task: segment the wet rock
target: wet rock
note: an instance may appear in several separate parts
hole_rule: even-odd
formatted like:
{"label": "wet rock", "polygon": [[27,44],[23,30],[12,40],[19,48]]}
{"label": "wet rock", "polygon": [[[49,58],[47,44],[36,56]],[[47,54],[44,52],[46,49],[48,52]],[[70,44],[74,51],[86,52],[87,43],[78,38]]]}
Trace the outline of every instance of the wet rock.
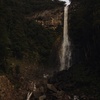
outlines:
{"label": "wet rock", "polygon": [[39,97],[39,100],[45,100],[46,99],[46,95],[43,95]]}
{"label": "wet rock", "polygon": [[76,95],[75,94],[73,100],[79,100],[79,97]]}
{"label": "wet rock", "polygon": [[64,96],[64,91],[57,91],[57,92],[53,94],[53,95],[57,97],[57,99],[58,99],[62,100]]}
{"label": "wet rock", "polygon": [[41,93],[38,87],[36,90],[36,91],[33,92],[35,98],[37,98],[41,96]]}
{"label": "wet rock", "polygon": [[57,90],[53,84],[47,84],[47,88],[55,92],[57,92]]}
{"label": "wet rock", "polygon": [[71,96],[70,96],[66,94],[65,93],[63,100],[72,100]]}

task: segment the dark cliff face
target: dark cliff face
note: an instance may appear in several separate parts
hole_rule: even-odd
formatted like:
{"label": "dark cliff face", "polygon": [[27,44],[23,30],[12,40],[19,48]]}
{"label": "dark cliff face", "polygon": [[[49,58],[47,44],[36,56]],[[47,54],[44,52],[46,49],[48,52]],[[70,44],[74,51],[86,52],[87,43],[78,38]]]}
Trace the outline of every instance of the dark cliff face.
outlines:
{"label": "dark cliff face", "polygon": [[[0,82],[0,84],[5,90],[0,92],[6,92],[0,95],[4,95],[8,94],[5,100],[8,100],[8,96],[10,96],[9,99],[12,97],[12,92],[13,90],[10,91],[12,84],[14,85],[14,90],[16,91],[15,89],[19,90],[18,95],[19,95],[17,100],[19,99],[20,100],[26,96],[27,92],[26,86],[29,81],[29,80],[33,80],[37,78],[38,77],[42,76],[44,72],[44,67],[45,65],[48,69],[49,65],[46,64],[50,64],[50,62],[54,63],[57,57],[55,56],[58,51],[59,47],[59,41],[61,41],[62,27],[63,8],[57,4],[49,0],[42,0],[44,1],[38,0],[28,0],[30,1],[24,0],[10,0],[5,1],[1,0],[0,3],[0,74],[2,73],[5,77],[5,73],[9,79],[12,83],[11,86],[8,86],[8,90],[6,86],[10,84],[5,81],[7,83],[4,83],[4,81]],[[21,88],[25,87],[24,90]],[[3,80],[5,78],[3,77],[2,81]],[[54,50],[51,49],[55,48],[54,49]],[[21,95],[25,94],[24,95],[24,96]],[[2,97],[0,97],[3,100]]]}
{"label": "dark cliff face", "polygon": [[[91,0],[73,0],[70,6],[69,7],[69,34],[71,42],[71,46],[72,54],[71,62],[72,66],[70,67],[68,71],[64,71],[60,72],[53,77],[53,81],[50,81],[53,83],[58,78],[57,84],[58,83],[67,81],[71,81],[70,84],[74,84],[68,88],[73,90],[71,90],[71,92],[77,94],[78,91],[78,96],[82,91],[83,93],[81,94],[86,94],[89,99],[89,94],[90,95],[91,95],[90,97],[97,95],[96,97],[99,98],[96,100],[99,100],[100,97],[98,93],[99,93],[100,87],[100,45],[99,47],[100,39],[100,24],[99,20],[100,16],[100,8],[99,10],[100,5],[98,0],[93,1]],[[65,87],[61,85],[65,90]],[[91,91],[91,89],[93,91],[93,95]],[[93,98],[93,100],[94,100],[97,98]],[[66,90],[68,90],[68,89],[67,87]],[[78,89],[77,90],[77,91],[74,90]],[[85,91],[87,90],[88,92]]]}
{"label": "dark cliff face", "polygon": [[89,0],[88,1],[84,0],[72,0],[72,2],[70,6],[69,13],[69,35],[71,40],[72,46],[72,64],[73,68],[76,68],[73,70],[77,70],[76,73],[77,74],[79,69],[80,72],[79,73],[83,72],[84,74],[88,74],[87,76],[95,74],[94,76],[99,74],[100,68],[100,54],[99,56],[100,49],[99,45],[100,41],[100,24],[99,19],[100,15],[99,4],[98,5],[99,1],[97,0],[93,1]]}

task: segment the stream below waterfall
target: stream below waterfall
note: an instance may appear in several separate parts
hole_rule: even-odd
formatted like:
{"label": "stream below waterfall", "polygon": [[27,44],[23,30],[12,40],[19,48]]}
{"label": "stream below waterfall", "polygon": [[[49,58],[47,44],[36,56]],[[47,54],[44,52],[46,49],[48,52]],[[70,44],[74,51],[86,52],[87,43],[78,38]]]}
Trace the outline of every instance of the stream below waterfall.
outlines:
{"label": "stream below waterfall", "polygon": [[[67,79],[66,81],[63,77],[66,75],[68,78],[68,74],[70,73],[66,74],[67,70],[66,71],[58,72],[55,73],[51,76],[48,75],[50,74],[44,74],[42,79],[37,79],[36,81],[32,82],[31,82],[29,86],[31,87],[31,89],[27,91],[27,96],[26,100],[96,100],[95,97],[96,99],[95,94],[93,97],[92,93],[90,96],[89,91],[94,90],[92,91],[96,90],[88,83],[72,82],[72,79],[67,78]],[[62,73],[66,73],[62,75],[61,75]]]}

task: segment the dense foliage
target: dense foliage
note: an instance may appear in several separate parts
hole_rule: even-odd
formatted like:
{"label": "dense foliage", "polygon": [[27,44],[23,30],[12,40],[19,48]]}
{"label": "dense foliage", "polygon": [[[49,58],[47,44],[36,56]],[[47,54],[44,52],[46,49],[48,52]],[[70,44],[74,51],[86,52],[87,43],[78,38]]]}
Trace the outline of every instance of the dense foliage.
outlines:
{"label": "dense foliage", "polygon": [[52,30],[46,29],[42,27],[42,26],[38,24],[33,20],[29,20],[25,17],[27,16],[34,12],[42,11],[46,9],[53,9],[55,6],[56,4],[56,7],[62,4],[59,3],[55,4],[57,3],[50,1],[52,0],[42,0],[44,1],[38,0],[0,0],[0,71],[6,72],[6,71],[8,68],[8,64],[7,59],[12,58],[10,57],[17,59],[29,59],[32,63],[36,62],[44,64],[47,64],[48,62],[49,57],[50,53],[54,40],[55,37],[53,33],[55,32]]}

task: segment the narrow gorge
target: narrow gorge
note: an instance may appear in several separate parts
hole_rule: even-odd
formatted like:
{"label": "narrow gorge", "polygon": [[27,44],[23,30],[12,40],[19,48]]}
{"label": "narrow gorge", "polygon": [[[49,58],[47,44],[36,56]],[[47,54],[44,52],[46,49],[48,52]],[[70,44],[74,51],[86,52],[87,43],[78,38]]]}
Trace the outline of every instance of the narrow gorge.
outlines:
{"label": "narrow gorge", "polygon": [[[100,53],[99,55],[100,49],[99,45],[100,39],[100,20],[99,22],[100,14],[100,0],[72,0],[70,5],[66,8],[64,0],[28,0],[5,0],[7,1],[0,0],[0,100],[59,100],[100,100],[99,90],[100,88],[100,77],[99,79],[100,73]],[[63,48],[63,53],[61,53],[61,48]],[[62,61],[61,59],[61,55],[58,54],[62,54]],[[69,59],[70,61],[71,64],[69,64]],[[64,9],[65,6],[65,11]]]}

